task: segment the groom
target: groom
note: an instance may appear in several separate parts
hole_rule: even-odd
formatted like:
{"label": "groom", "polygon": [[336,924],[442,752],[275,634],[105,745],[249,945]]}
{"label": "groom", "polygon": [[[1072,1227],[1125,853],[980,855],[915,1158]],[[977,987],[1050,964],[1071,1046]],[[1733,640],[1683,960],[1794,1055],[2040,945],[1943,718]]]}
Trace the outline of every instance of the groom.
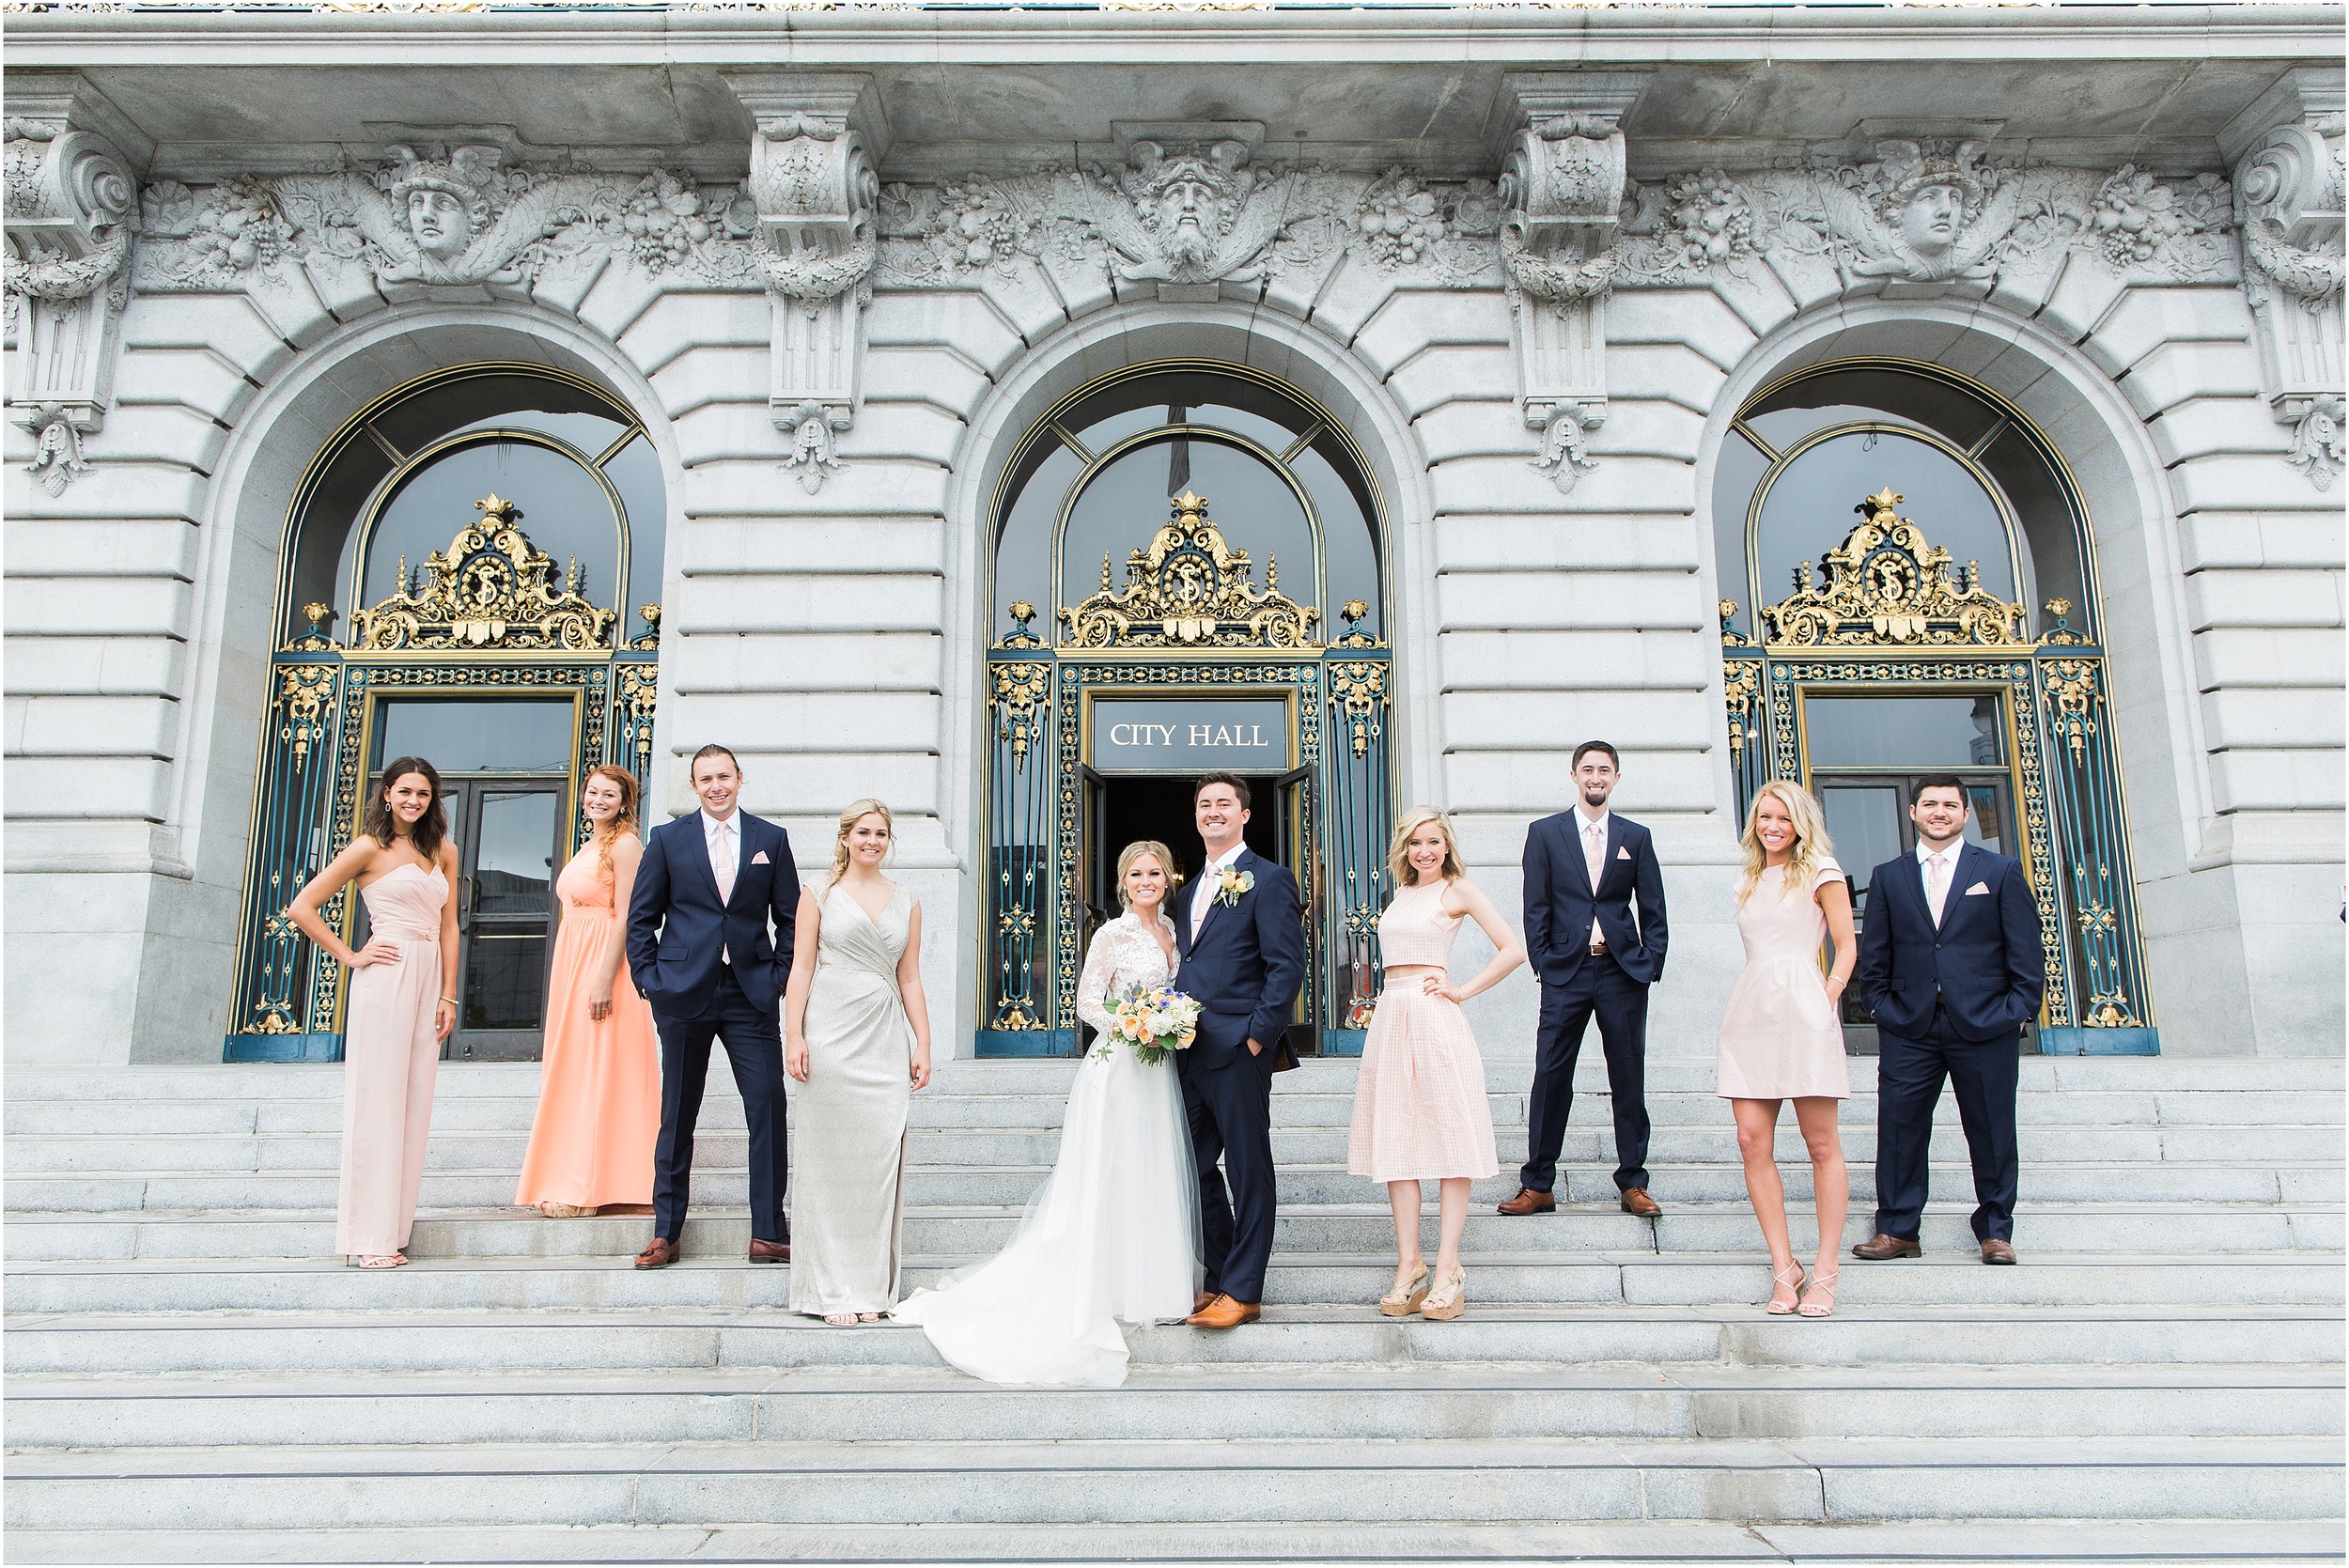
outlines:
{"label": "groom", "polygon": [[1278,1203],[1269,1132],[1271,1075],[1298,1063],[1286,1039],[1287,1020],[1304,971],[1302,913],[1297,884],[1286,870],[1249,850],[1243,839],[1250,797],[1246,782],[1227,772],[1211,772],[1194,785],[1194,815],[1207,862],[1185,896],[1174,922],[1181,960],[1177,986],[1203,1007],[1193,1046],[1176,1054],[1200,1182],[1206,1280],[1190,1324],[1224,1329],[1259,1317]]}
{"label": "groom", "polygon": [[785,830],[738,809],[742,774],[730,750],[712,743],[692,759],[692,783],[703,809],[661,826],[649,834],[628,912],[627,953],[630,976],[654,1016],[661,1048],[661,1121],[655,1155],[655,1238],[634,1260],[638,1269],[663,1268],[677,1259],[688,1203],[695,1131],[714,1039],[723,1039],[746,1113],[752,1263],[788,1263],[791,1251],[782,1203],[787,1173],[786,1105],[779,1029],[779,996],[791,964],[799,880]]}

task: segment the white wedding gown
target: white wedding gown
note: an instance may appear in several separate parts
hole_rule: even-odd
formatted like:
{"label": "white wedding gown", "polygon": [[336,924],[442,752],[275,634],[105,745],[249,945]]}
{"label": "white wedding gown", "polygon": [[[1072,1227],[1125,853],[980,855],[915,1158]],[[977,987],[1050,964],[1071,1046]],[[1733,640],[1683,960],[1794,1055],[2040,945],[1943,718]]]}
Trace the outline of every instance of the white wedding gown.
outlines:
{"label": "white wedding gown", "polygon": [[1147,1324],[1187,1317],[1201,1283],[1199,1190],[1181,1091],[1173,1059],[1143,1066],[1128,1043],[1110,1038],[1111,1007],[1131,986],[1168,982],[1170,968],[1154,937],[1128,912],[1100,928],[1092,941],[1078,989],[1078,1014],[1110,1042],[1081,1059],[1069,1094],[1055,1168],[1034,1192],[1013,1239],[988,1262],[947,1277],[937,1290],[919,1291],[894,1310],[896,1319],[919,1324],[944,1358],[966,1373],[989,1382],[1115,1387],[1126,1379],[1128,1355],[1119,1323]]}

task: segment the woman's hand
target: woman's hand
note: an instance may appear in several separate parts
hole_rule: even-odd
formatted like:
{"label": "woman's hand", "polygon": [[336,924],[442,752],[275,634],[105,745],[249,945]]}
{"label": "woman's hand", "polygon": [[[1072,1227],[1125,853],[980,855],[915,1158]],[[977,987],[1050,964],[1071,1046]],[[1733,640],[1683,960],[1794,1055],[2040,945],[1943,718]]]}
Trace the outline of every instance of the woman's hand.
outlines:
{"label": "woman's hand", "polygon": [[910,1060],[911,1087],[916,1091],[926,1088],[931,1078],[931,1059],[929,1047],[926,1044],[916,1046]]}
{"label": "woman's hand", "polygon": [[795,1080],[804,1083],[808,1080],[810,1065],[808,1048],[803,1037],[794,1037],[786,1041],[785,1052],[785,1063],[786,1074]]}
{"label": "woman's hand", "polygon": [[601,1022],[610,1016],[612,1010],[614,985],[613,980],[609,977],[591,986],[588,996],[588,1010],[591,1020]]}
{"label": "woman's hand", "polygon": [[1450,982],[1446,976],[1436,974],[1429,974],[1422,977],[1423,994],[1432,997],[1440,997],[1456,1004],[1466,1001],[1466,996],[1462,987]]}
{"label": "woman's hand", "polygon": [[456,1010],[453,1004],[443,999],[436,1001],[435,1013],[435,1038],[445,1042],[453,1029],[456,1021]]}
{"label": "woman's hand", "polygon": [[1830,973],[1827,978],[1825,983],[1827,994],[1832,1007],[1840,1007],[1840,1003],[1848,985],[1849,977]]}
{"label": "woman's hand", "polygon": [[377,937],[370,939],[365,947],[353,953],[349,961],[350,967],[355,969],[366,968],[381,964],[400,962],[402,955],[399,942],[388,938]]}

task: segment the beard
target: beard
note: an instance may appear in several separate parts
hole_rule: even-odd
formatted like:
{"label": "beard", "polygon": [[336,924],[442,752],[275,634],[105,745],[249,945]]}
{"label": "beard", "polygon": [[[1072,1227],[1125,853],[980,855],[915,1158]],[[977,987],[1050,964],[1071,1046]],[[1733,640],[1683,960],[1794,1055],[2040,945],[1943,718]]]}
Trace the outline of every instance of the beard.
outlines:
{"label": "beard", "polygon": [[1204,230],[1193,225],[1176,225],[1163,231],[1159,238],[1160,252],[1176,281],[1204,281],[1213,256],[1213,243]]}

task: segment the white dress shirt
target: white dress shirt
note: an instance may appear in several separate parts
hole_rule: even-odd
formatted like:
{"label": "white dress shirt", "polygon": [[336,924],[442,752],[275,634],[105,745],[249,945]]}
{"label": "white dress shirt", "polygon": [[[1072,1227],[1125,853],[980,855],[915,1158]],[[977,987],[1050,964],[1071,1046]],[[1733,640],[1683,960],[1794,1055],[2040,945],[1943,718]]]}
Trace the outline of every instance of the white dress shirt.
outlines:
{"label": "white dress shirt", "polygon": [[1193,898],[1191,909],[1192,939],[1195,942],[1216,897],[1216,885],[1221,871],[1236,862],[1247,846],[1243,840],[1219,857],[1208,862],[1200,874],[1201,890]]}
{"label": "white dress shirt", "polygon": [[1921,837],[1917,845],[1916,855],[1922,871],[1926,897],[1937,929],[1942,922],[1947,899],[1954,879],[1954,868],[1964,846],[1962,840],[1936,853]]}
{"label": "white dress shirt", "polygon": [[[706,809],[701,813],[708,855],[723,906],[730,902],[739,866],[740,823],[739,811],[723,819],[711,817]],[[722,944],[722,962],[730,963],[730,951]]]}
{"label": "white dress shirt", "polygon": [[[1603,806],[1595,817],[1587,816],[1579,803],[1574,812],[1580,836],[1589,880],[1595,895],[1607,867],[1606,849],[1609,834],[1610,814]],[[1594,920],[1588,939],[1589,946],[1604,945],[1605,936],[1594,911]]]}

